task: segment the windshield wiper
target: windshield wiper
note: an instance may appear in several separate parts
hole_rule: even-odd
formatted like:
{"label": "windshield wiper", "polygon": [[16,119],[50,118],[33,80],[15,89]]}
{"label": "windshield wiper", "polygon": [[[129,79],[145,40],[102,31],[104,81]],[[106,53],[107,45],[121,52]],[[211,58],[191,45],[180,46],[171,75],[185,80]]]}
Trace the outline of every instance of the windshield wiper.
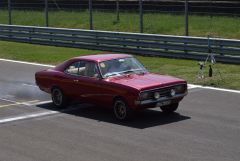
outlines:
{"label": "windshield wiper", "polygon": [[125,74],[134,72],[134,70],[129,70],[125,71],[121,72],[121,73]]}
{"label": "windshield wiper", "polygon": [[119,75],[119,73],[115,72],[111,73],[108,73],[104,75],[104,77],[108,77],[116,75]]}
{"label": "windshield wiper", "polygon": [[130,69],[132,70],[127,70],[120,73],[126,74],[129,73],[133,73],[134,72],[135,74],[135,71],[142,71],[142,69]]}
{"label": "windshield wiper", "polygon": [[138,74],[145,74],[147,72],[145,71],[142,71],[138,72]]}
{"label": "windshield wiper", "polygon": [[142,69],[130,69],[132,70],[128,70],[120,72],[114,72],[105,74],[104,77],[108,77],[118,75],[131,73],[135,73],[135,71],[141,71],[138,73],[142,74],[146,72]]}

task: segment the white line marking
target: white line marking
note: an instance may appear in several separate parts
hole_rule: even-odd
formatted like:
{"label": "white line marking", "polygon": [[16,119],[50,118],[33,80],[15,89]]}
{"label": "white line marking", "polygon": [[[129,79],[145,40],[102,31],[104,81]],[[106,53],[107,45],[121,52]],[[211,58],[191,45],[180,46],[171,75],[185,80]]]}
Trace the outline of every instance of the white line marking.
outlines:
{"label": "white line marking", "polygon": [[232,90],[228,89],[218,88],[208,86],[204,86],[198,85],[188,84],[188,89],[200,88],[205,89],[209,89],[214,90],[227,92],[236,93],[240,94],[240,91],[238,90]]}
{"label": "white line marking", "polygon": [[8,100],[10,99],[0,98],[0,100],[13,103],[18,103],[16,101]]}
{"label": "white line marking", "polygon": [[33,106],[44,104],[51,103],[53,102],[50,100],[48,101],[43,101],[31,104]]}
{"label": "white line marking", "polygon": [[10,62],[24,64],[32,65],[39,66],[50,67],[54,67],[56,66],[44,64],[35,63],[22,61],[18,61],[6,59],[0,59],[0,61]]}
{"label": "white line marking", "polygon": [[75,110],[79,108],[77,107],[71,107],[64,110],[58,111],[51,111],[43,112],[35,113],[24,115],[13,117],[7,118],[0,120],[0,124],[6,123],[10,122],[23,120],[28,119],[36,118],[40,117],[47,116],[55,114],[63,113],[69,111]]}
{"label": "white line marking", "polygon": [[[189,89],[195,88],[199,88],[208,89],[220,91],[229,92],[236,93],[240,94],[240,91],[239,90],[235,90],[220,88],[211,87],[198,85],[191,84],[187,84],[191,87]],[[6,59],[0,59],[0,61],[4,61],[9,62],[18,63],[32,65],[39,66],[50,67],[54,67],[56,66],[44,64],[34,63],[22,61],[18,61]]]}
{"label": "white line marking", "polygon": [[202,87],[198,85],[188,84],[188,89],[200,88]]}
{"label": "white line marking", "polygon": [[10,95],[5,95],[5,98],[14,98],[16,96]]}
{"label": "white line marking", "polygon": [[232,90],[228,89],[218,88],[207,86],[200,86],[200,88],[207,89],[215,90],[220,91],[228,92],[240,94],[240,91],[238,90]]}
{"label": "white line marking", "polygon": [[[4,98],[0,98],[0,100],[13,103],[16,104],[22,104],[27,106],[31,106],[32,105],[27,102],[19,102],[11,100]],[[40,101],[38,100],[33,100],[33,102]],[[30,100],[29,102],[31,102]]]}
{"label": "white line marking", "polygon": [[0,104],[0,108],[2,108],[11,106],[22,105],[26,105],[30,106],[31,104],[28,103],[34,103],[40,101],[38,100],[34,100],[32,101],[22,102],[18,102],[13,104],[1,105]]}
{"label": "white line marking", "polygon": [[15,117],[7,118],[0,120],[0,124],[11,122],[16,121],[28,119],[33,118],[45,116],[60,113],[57,111],[47,111],[49,112],[44,112],[32,114],[24,115]]}
{"label": "white line marking", "polygon": [[34,87],[34,88],[38,88],[38,86],[29,84],[22,83],[24,84],[21,85],[25,86]]}

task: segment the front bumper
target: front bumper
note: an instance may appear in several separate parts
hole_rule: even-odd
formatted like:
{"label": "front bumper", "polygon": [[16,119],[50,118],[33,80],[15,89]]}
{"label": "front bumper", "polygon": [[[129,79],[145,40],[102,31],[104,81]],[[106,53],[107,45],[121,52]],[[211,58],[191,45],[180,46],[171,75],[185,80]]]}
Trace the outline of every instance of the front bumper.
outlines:
{"label": "front bumper", "polygon": [[174,96],[169,97],[165,96],[167,97],[162,97],[158,99],[153,99],[141,101],[136,101],[135,103],[138,107],[145,108],[151,108],[156,107],[162,105],[167,102],[166,106],[167,105],[170,104],[177,103],[183,99],[183,97],[187,95],[187,92],[182,94],[177,94]]}

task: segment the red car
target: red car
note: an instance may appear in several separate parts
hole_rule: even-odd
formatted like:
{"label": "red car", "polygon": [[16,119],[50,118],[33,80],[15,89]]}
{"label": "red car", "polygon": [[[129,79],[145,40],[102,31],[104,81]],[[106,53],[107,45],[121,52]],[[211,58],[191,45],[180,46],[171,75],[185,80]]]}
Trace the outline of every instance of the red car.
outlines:
{"label": "red car", "polygon": [[129,118],[133,111],[148,108],[160,107],[162,111],[167,113],[174,112],[178,107],[179,103],[187,93],[187,82],[184,80],[169,76],[156,74],[148,72],[140,62],[130,55],[124,54],[100,54],[98,55],[91,55],[76,57],[66,61],[52,69],[48,69],[43,71],[37,72],[35,75],[36,83],[40,89],[52,95],[53,104],[58,107],[66,106],[69,102],[74,101],[85,102],[104,105],[105,107],[112,108],[117,119],[122,120]]}

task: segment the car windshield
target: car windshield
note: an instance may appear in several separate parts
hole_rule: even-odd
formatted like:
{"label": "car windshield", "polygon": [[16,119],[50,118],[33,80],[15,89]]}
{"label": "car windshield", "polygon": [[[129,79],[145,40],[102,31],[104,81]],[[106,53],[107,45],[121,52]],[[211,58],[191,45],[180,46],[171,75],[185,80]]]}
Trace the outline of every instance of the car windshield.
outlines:
{"label": "car windshield", "polygon": [[101,62],[99,64],[102,75],[104,78],[112,76],[125,74],[134,73],[144,73],[147,71],[144,67],[139,61],[132,57],[127,57],[125,58],[114,59],[110,60]]}

